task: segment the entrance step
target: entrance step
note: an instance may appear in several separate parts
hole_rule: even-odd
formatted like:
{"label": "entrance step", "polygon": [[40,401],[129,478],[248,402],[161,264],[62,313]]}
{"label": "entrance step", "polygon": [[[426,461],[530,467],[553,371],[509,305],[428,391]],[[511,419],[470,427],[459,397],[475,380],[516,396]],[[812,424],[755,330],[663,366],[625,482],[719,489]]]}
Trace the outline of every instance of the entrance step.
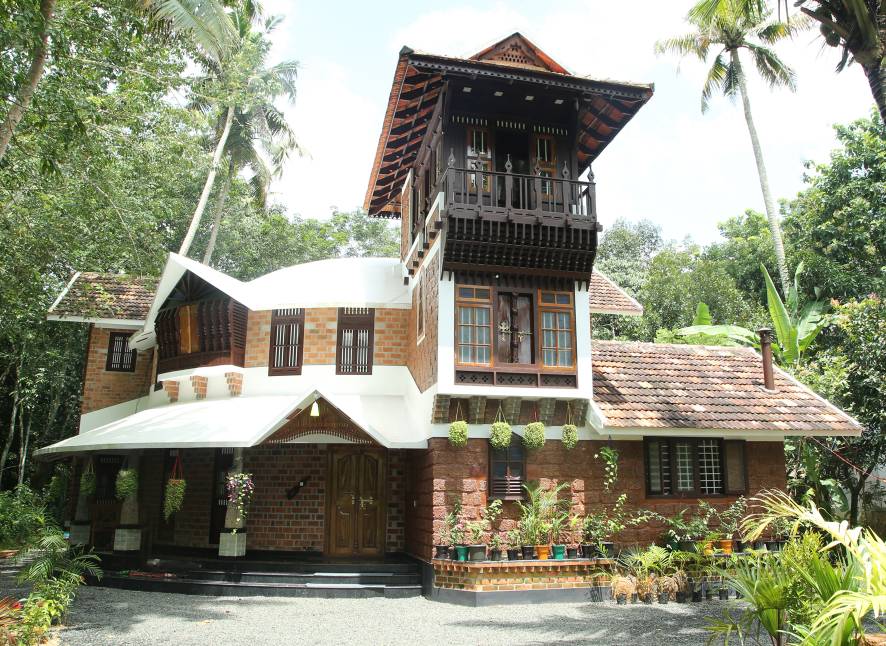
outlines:
{"label": "entrance step", "polygon": [[186,576],[191,579],[215,582],[280,584],[333,585],[343,584],[350,585],[356,584],[377,585],[420,585],[422,576],[417,572],[382,572],[378,571],[356,572],[279,572],[257,571],[198,570],[189,572]]}

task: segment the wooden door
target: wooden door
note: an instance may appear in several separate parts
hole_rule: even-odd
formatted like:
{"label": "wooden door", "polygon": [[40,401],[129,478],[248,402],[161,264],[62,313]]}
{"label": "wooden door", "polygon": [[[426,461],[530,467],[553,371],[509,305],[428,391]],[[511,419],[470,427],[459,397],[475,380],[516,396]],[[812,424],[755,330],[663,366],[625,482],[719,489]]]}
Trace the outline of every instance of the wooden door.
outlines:
{"label": "wooden door", "polygon": [[532,298],[530,294],[510,293],[499,291],[498,296],[496,339],[496,365],[515,364],[531,365],[533,361],[533,327]]}
{"label": "wooden door", "polygon": [[380,556],[384,553],[385,519],[384,495],[385,491],[384,454],[378,450],[366,449],[336,448],[331,451],[329,478],[328,510],[327,519],[328,553],[333,556]]}

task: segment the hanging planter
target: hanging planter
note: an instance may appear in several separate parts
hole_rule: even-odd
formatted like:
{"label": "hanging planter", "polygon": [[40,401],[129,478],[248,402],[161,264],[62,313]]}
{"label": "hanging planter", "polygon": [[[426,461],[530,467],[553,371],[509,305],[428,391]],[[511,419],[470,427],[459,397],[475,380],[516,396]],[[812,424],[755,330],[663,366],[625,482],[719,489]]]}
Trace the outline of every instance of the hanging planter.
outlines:
{"label": "hanging planter", "polygon": [[[237,517],[236,522],[238,525],[245,520],[250,502],[254,491],[254,484],[250,473],[232,473],[227,476],[226,487],[227,499],[229,503],[235,505],[237,510]],[[236,534],[237,527],[231,529],[231,534]]]}
{"label": "hanging planter", "polygon": [[510,424],[505,419],[500,405],[496,417],[491,429],[490,444],[494,449],[504,449],[510,446],[512,437],[512,432]]}
{"label": "hanging planter", "polygon": [[545,445],[545,427],[543,423],[539,421],[528,423],[524,428],[523,441],[525,447],[530,450],[539,449]]}
{"label": "hanging planter", "polygon": [[181,509],[186,489],[186,482],[184,478],[180,459],[180,455],[177,455],[170,477],[166,483],[164,499],[164,519],[168,522],[171,516]]}
{"label": "hanging planter", "polygon": [[80,484],[80,492],[85,496],[90,497],[94,495],[96,491],[97,483],[92,460],[90,459],[87,463],[84,471],[81,475]]}
{"label": "hanging planter", "polygon": [[562,436],[561,440],[563,445],[566,450],[572,450],[577,445],[578,439],[578,431],[576,426],[573,422],[571,407],[568,401],[567,404],[567,423],[562,426]]}
{"label": "hanging planter", "polygon": [[449,429],[449,440],[451,445],[456,448],[462,448],[467,445],[468,435],[468,425],[466,421],[461,419],[462,415],[461,413],[460,402],[457,402],[456,421],[451,422]]}
{"label": "hanging planter", "polygon": [[116,497],[121,501],[133,496],[137,495],[138,489],[138,474],[137,470],[129,468],[121,468],[117,475],[116,482]]}

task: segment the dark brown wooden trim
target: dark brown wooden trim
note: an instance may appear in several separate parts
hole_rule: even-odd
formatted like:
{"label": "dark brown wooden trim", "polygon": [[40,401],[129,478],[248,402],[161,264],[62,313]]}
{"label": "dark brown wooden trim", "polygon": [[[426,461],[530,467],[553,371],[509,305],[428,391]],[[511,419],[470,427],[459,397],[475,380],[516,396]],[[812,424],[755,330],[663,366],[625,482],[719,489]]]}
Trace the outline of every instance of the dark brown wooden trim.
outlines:
{"label": "dark brown wooden trim", "polygon": [[[371,375],[374,363],[374,328],[375,308],[338,308],[336,340],[336,375]],[[355,330],[368,330],[368,363],[366,372],[343,371],[342,355],[343,349],[342,341],[343,331],[343,324]],[[366,310],[356,312],[351,310]]]}
{"label": "dark brown wooden trim", "polygon": [[[122,338],[125,345],[133,332],[111,330],[109,333],[109,339],[106,359],[105,370],[109,372],[120,372],[131,373],[135,371],[137,358],[137,350],[134,349],[127,352],[130,356],[130,360],[128,366],[121,363],[121,367],[113,365],[113,349],[118,339]],[[125,351],[123,355],[128,354]]]}
{"label": "dark brown wooden trim", "polygon": [[[304,342],[304,330],[305,312],[304,308],[290,308],[296,310],[297,314],[280,314],[281,310],[273,310],[272,315],[269,342],[268,375],[273,376],[298,375],[302,374]],[[281,367],[275,366],[276,328],[279,325],[288,325],[295,323],[298,327],[299,342],[296,349],[296,365],[291,367]],[[289,347],[293,344],[290,342],[282,347]]]}
{"label": "dark brown wooden trim", "polygon": [[[527,481],[527,450],[521,446],[522,456],[522,476],[520,483],[520,495],[509,494],[502,496],[496,496],[494,492],[496,488],[494,483],[498,479],[493,476],[493,466],[495,462],[503,462],[507,464],[506,471],[507,476],[510,476],[510,465],[519,461],[510,459],[502,460],[495,460],[494,455],[497,450],[487,443],[488,464],[487,483],[488,498],[491,500],[499,499],[505,501],[525,500],[525,491],[522,487]],[[511,446],[504,450],[509,451],[513,447],[515,442],[522,442],[522,438],[512,435]]]}
{"label": "dark brown wooden trim", "polygon": [[[747,463],[746,456],[746,442],[742,440],[729,440],[729,442],[742,442],[742,450],[745,487],[742,491],[729,489],[728,482],[728,467],[726,451],[726,441],[722,438],[687,437],[665,437],[643,436],[643,454],[645,493],[646,498],[653,499],[673,499],[728,498],[746,494],[748,489]],[[701,493],[699,469],[700,470],[698,447],[700,441],[716,440],[719,446],[719,456],[722,487],[723,493],[717,494]],[[670,472],[670,493],[652,493],[651,486],[649,464],[649,446],[650,442],[664,442],[668,444],[668,460]],[[688,491],[677,491],[677,472],[676,443],[690,442],[691,447],[693,474],[693,489]],[[662,473],[663,463],[660,450],[658,454],[659,464],[659,473]]]}

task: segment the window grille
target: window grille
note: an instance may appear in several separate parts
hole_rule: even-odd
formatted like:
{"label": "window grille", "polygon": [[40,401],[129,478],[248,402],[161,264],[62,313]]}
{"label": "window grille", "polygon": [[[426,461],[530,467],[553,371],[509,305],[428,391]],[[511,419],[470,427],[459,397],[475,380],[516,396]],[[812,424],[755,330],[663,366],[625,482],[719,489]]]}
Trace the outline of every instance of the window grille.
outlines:
{"label": "window grille", "polygon": [[338,319],[337,366],[337,374],[344,375],[372,374],[374,334],[374,308],[339,308]]}
{"label": "window grille", "polygon": [[123,372],[134,372],[135,368],[137,350],[128,350],[128,341],[132,332],[111,332],[109,336],[109,343],[107,355],[106,368],[107,371]]}
{"label": "window grille", "polygon": [[270,342],[269,375],[300,374],[302,365],[304,325],[304,310],[300,307],[274,310],[272,316]]}

